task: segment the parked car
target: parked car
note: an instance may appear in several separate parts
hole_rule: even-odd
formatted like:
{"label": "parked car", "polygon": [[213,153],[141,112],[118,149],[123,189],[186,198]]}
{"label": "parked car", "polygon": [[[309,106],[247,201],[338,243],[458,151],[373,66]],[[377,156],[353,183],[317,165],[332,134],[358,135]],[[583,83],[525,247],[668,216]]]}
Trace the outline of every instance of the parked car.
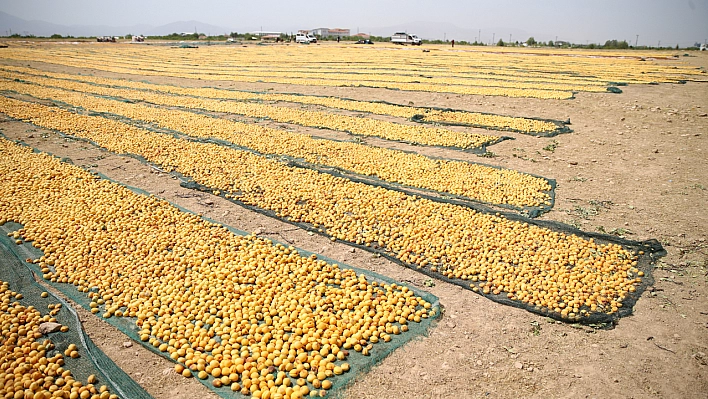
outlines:
{"label": "parked car", "polygon": [[374,44],[371,40],[367,39],[361,39],[354,43],[357,44]]}

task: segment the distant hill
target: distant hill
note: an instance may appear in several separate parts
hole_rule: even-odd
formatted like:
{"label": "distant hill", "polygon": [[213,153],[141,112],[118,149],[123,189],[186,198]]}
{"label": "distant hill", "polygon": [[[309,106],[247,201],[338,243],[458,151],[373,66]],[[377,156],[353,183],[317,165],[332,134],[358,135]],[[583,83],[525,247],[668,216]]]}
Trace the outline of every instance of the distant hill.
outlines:
{"label": "distant hill", "polygon": [[11,34],[16,34],[27,35],[32,34],[38,36],[49,36],[56,33],[64,35],[68,34],[68,27],[43,21],[28,21],[11,15],[4,12],[0,11],[0,34],[7,36]]}
{"label": "distant hill", "polygon": [[36,20],[28,21],[0,11],[0,35],[6,36],[13,34],[43,36],[50,36],[54,34],[77,36],[102,36],[106,35],[121,36],[128,34],[159,35],[165,35],[173,33],[194,32],[196,27],[197,32],[214,35],[229,33],[229,29],[196,21],[180,21],[156,27],[142,24],[129,26],[78,25],[62,25]]}

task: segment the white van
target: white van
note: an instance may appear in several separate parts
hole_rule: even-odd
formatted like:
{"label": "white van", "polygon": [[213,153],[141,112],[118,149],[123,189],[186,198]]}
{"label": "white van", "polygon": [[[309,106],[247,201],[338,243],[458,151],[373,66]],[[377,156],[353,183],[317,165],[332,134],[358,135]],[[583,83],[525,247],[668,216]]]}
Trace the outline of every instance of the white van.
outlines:
{"label": "white van", "polygon": [[395,32],[391,37],[391,42],[395,44],[399,44],[403,45],[407,44],[418,45],[422,45],[422,40],[416,35],[412,34],[408,34],[405,32]]}
{"label": "white van", "polygon": [[317,39],[314,35],[310,34],[301,33],[297,33],[296,36],[296,43],[301,43],[306,44],[313,43],[317,43]]}

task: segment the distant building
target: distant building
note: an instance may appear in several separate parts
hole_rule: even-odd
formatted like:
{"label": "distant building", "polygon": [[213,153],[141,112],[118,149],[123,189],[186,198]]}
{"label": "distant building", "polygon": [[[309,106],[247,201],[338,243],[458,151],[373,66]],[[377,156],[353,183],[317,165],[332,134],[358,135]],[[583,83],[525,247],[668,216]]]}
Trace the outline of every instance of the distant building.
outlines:
{"label": "distant building", "polygon": [[329,30],[329,36],[339,37],[343,37],[350,36],[350,31],[351,30],[347,29],[334,28]]}
{"label": "distant building", "polygon": [[350,29],[330,28],[317,28],[311,30],[308,32],[302,32],[305,33],[311,33],[316,36],[323,37],[343,37],[350,36]]}
{"label": "distant building", "polygon": [[370,35],[365,33],[358,33],[352,36],[358,37],[364,39],[370,39]]}

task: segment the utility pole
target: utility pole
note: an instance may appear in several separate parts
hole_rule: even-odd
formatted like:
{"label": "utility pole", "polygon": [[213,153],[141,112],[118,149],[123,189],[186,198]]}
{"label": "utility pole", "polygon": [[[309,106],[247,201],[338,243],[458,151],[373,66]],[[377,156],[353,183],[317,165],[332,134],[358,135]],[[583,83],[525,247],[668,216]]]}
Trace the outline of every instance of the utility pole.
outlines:
{"label": "utility pole", "polygon": [[638,39],[639,35],[637,33],[635,41],[635,47],[637,47]]}
{"label": "utility pole", "polygon": [[444,31],[444,41],[446,41],[446,34]]}
{"label": "utility pole", "polygon": [[509,43],[511,43],[512,39],[512,35],[510,32],[509,39]]}
{"label": "utility pole", "polygon": [[480,44],[481,44],[481,29],[479,29],[479,33],[478,36]]}
{"label": "utility pole", "polygon": [[558,41],[558,37],[556,34],[555,38],[555,42],[554,43]]}
{"label": "utility pole", "polygon": [[493,33],[493,39],[491,44],[494,45],[495,43],[495,33]]}
{"label": "utility pole", "polygon": [[657,48],[661,48],[661,39],[660,41],[659,39]]}

